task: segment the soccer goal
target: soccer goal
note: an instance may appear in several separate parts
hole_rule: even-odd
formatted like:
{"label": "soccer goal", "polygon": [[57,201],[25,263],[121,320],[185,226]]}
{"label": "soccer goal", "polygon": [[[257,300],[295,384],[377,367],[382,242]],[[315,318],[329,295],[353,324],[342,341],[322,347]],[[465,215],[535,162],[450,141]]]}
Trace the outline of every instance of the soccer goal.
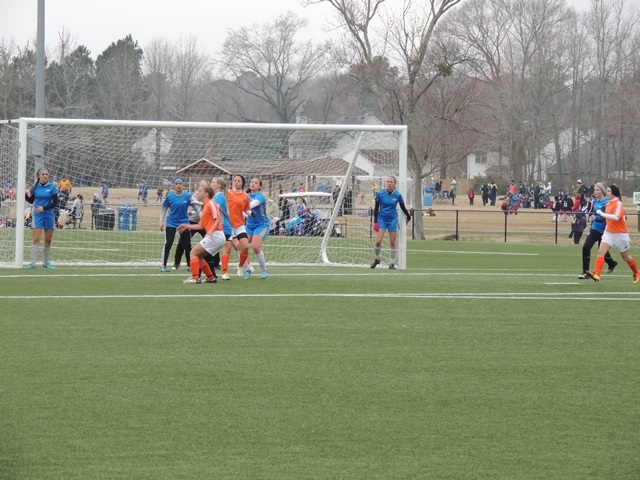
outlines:
{"label": "soccer goal", "polygon": [[[5,196],[6,185],[13,185],[14,198],[2,200],[0,263],[20,267],[30,244],[29,207],[24,198],[24,191],[35,181],[37,168],[47,167],[53,181],[69,180],[72,184],[70,193],[60,201],[59,219],[52,246],[51,260],[55,265],[106,264],[160,265],[164,234],[159,228],[161,205],[175,178],[181,176],[190,192],[195,192],[200,180],[221,177],[230,185],[234,175],[261,179],[272,223],[264,248],[267,263],[274,265],[368,265],[372,261],[374,237],[372,215],[375,191],[384,187],[384,179],[390,175],[397,176],[397,187],[407,201],[407,131],[405,126],[369,125],[262,124],[43,119],[25,118],[0,125],[0,178]],[[401,221],[398,242],[398,268],[406,267],[406,226]],[[65,213],[80,194],[83,198],[84,214],[70,223]],[[307,207],[308,215],[296,216],[301,202]],[[388,253],[388,243],[383,249],[383,255]]]}

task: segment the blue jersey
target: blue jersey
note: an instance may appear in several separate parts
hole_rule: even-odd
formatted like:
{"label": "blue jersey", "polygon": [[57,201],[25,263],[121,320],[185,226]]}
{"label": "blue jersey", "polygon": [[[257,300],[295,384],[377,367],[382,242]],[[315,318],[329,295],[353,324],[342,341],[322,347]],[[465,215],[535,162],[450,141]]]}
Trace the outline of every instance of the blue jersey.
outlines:
{"label": "blue jersey", "polygon": [[[43,185],[39,182],[37,182],[35,189],[30,190],[34,193],[33,212],[38,207],[46,207],[50,205],[53,197],[58,195],[58,191],[55,185],[51,181]],[[33,213],[42,217],[49,217],[54,218],[54,209],[52,208],[39,213]]]}
{"label": "blue jersey", "polygon": [[227,200],[223,192],[220,192],[215,195],[214,200],[219,207],[220,214],[222,215],[223,221],[223,231],[225,235],[232,235],[232,228],[229,217],[228,212]]}
{"label": "blue jersey", "polygon": [[140,184],[139,188],[139,192],[141,196],[147,196],[148,194],[148,186],[147,182],[144,182]]}
{"label": "blue jersey", "polygon": [[377,219],[382,219],[385,223],[390,224],[398,219],[397,205],[400,203],[405,204],[402,195],[395,189],[390,194],[385,188],[376,194],[375,200],[379,205],[379,209]]}
{"label": "blue jersey", "polygon": [[256,216],[247,218],[247,226],[253,230],[257,230],[261,226],[269,226],[269,221],[266,210],[266,199],[261,191],[259,191],[254,194],[254,193],[249,192],[249,196],[252,203],[255,199],[261,203],[257,206],[252,208],[251,210]]}
{"label": "blue jersey", "polygon": [[191,194],[185,190],[180,196],[173,191],[166,196],[163,202],[163,206],[169,208],[169,214],[166,223],[167,226],[176,228],[181,225],[189,223],[188,208],[191,203]]}
{"label": "blue jersey", "polygon": [[[594,220],[591,225],[591,230],[598,232],[603,233],[606,227],[606,219],[596,214]],[[593,204],[593,210],[594,214],[597,210],[605,211],[605,207],[609,201],[606,197],[601,200],[594,199]]]}

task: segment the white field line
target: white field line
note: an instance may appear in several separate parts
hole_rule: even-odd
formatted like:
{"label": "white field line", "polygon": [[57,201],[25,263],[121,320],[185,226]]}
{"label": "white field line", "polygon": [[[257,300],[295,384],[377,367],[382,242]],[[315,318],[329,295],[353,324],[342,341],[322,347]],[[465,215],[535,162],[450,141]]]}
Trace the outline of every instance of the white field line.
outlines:
{"label": "white field line", "polygon": [[[529,292],[523,293],[392,293],[354,294],[329,293],[325,294],[303,294],[307,297],[330,298],[358,298],[381,299],[397,298],[414,299],[453,299],[498,300],[569,300],[630,301],[640,301],[640,292],[614,292],[603,294],[599,292],[555,293]],[[224,294],[212,292],[208,294],[185,294],[131,295],[127,294],[115,295],[0,295],[0,299],[29,299],[66,300],[70,299],[81,300],[112,299],[163,299],[198,298],[299,298],[300,294]]]}

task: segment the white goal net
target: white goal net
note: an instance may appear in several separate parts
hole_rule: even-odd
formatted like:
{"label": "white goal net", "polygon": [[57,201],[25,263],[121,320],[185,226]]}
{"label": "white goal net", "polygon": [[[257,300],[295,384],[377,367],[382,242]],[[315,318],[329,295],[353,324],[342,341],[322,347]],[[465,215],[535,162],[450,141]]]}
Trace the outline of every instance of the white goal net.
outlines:
{"label": "white goal net", "polygon": [[[390,175],[398,177],[397,188],[407,200],[406,127],[375,125],[252,124],[41,119],[22,119],[0,125],[0,180],[2,189],[0,211],[0,264],[22,266],[31,244],[29,206],[24,199],[24,192],[35,180],[37,168],[45,166],[58,186],[71,181],[70,192],[60,196],[56,230],[51,248],[51,260],[55,265],[112,264],[160,265],[164,238],[158,223],[163,198],[172,187],[174,178],[182,177],[188,190],[194,193],[200,180],[221,177],[230,185],[234,175],[261,179],[272,222],[270,233],[263,247],[268,265],[369,265],[373,257],[372,213],[376,191],[384,186],[384,179]],[[398,268],[406,267],[406,226],[401,222],[398,240]],[[298,199],[305,202],[310,214],[304,218],[296,217]],[[80,213],[72,210],[73,201],[81,196],[84,209]],[[388,244],[383,246],[383,263],[388,262]]]}

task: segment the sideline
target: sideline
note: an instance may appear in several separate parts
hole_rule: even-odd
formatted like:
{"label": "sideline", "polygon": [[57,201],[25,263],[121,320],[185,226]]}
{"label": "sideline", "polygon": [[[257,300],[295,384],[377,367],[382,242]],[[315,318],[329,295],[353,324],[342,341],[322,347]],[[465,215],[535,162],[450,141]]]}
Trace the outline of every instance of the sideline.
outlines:
{"label": "sideline", "polygon": [[[584,300],[619,301],[624,300],[637,301],[640,296],[640,292],[610,292],[603,296],[602,292],[554,293],[435,293],[403,293],[391,292],[387,293],[361,294],[363,293],[351,294],[341,293],[313,294],[305,293],[305,297],[328,298],[358,298],[381,299],[395,298],[418,299],[456,299],[525,300]],[[77,300],[116,299],[169,299],[194,298],[299,298],[300,294],[291,294],[287,293],[279,294],[238,294],[205,293],[201,294],[185,294],[131,295],[127,294],[115,295],[0,295],[0,299],[49,299],[53,300],[58,299],[64,300],[73,299]]]}

